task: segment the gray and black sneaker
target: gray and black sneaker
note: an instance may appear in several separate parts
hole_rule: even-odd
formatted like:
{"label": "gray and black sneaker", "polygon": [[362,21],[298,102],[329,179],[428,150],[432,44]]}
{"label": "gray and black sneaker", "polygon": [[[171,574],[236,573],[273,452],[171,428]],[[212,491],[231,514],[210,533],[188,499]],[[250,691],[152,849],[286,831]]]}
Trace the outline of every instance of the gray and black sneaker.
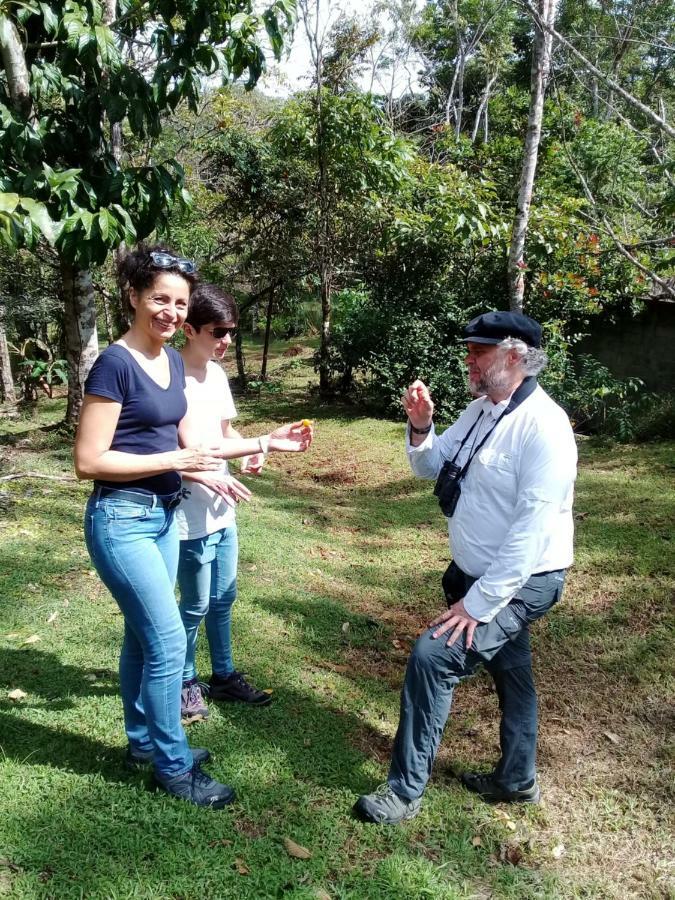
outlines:
{"label": "gray and black sneaker", "polygon": [[197,677],[191,680],[183,683],[181,694],[181,720],[188,725],[191,722],[207,719],[209,715],[208,707],[203,698],[201,689]]}
{"label": "gray and black sneaker", "polygon": [[467,789],[476,794],[484,801],[488,803],[499,803],[504,802],[537,804],[540,800],[540,790],[536,778],[525,788],[518,790],[506,790],[494,781],[493,773],[475,773],[465,772],[460,775],[461,782]]}
{"label": "gray and black sneaker", "polygon": [[244,673],[235,671],[227,676],[220,676],[213,673],[208,684],[208,698],[218,701],[232,701],[245,703],[257,706],[265,706],[271,702],[271,695],[256,688],[244,679]]}
{"label": "gray and black sneaker", "polygon": [[380,824],[396,824],[414,818],[419,812],[421,805],[421,798],[414,799],[409,801],[395,793],[388,783],[384,783],[377,788],[376,792],[361,796],[354,806],[354,811],[357,816],[365,821]]}
{"label": "gray and black sneaker", "polygon": [[[154,750],[144,751],[134,750],[129,744],[126,749],[125,760],[125,764],[127,768],[133,771],[148,768],[153,764],[154,758]],[[207,748],[191,748],[194,762],[200,764],[208,762],[211,758],[211,754]]]}
{"label": "gray and black sneaker", "polygon": [[157,788],[172,796],[194,804],[198,806],[219,809],[231,803],[235,798],[234,789],[213,779],[201,769],[200,765],[196,763],[188,772],[169,778],[162,778],[155,774],[154,779]]}

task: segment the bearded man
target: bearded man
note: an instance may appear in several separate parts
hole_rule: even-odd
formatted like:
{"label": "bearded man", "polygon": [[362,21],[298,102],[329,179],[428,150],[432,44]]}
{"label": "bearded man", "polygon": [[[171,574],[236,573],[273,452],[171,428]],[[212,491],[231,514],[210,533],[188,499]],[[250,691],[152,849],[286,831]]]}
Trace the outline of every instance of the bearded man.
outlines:
{"label": "bearded man", "polygon": [[500,739],[501,757],[491,774],[465,773],[460,777],[464,786],[487,802],[539,802],[540,790],[536,774],[537,698],[532,674],[529,626],[560,600],[566,571],[572,561],[573,543],[572,503],[578,453],[567,414],[538,386],[536,376],[548,362],[541,345],[541,325],[519,313],[490,312],[473,319],[464,330],[469,389],[475,398],[452,426],[437,436],[432,422],[434,406],[427,387],[418,379],[406,390],[402,402],[408,417],[406,449],[414,475],[437,480],[435,491],[448,522],[452,561],[442,580],[449,609],[434,619],[417,641],[408,662],[401,698],[400,716],[387,782],[372,794],[359,797],[354,812],[367,821],[391,825],[416,816],[450,711],[454,687],[483,664],[494,679],[501,712]]}

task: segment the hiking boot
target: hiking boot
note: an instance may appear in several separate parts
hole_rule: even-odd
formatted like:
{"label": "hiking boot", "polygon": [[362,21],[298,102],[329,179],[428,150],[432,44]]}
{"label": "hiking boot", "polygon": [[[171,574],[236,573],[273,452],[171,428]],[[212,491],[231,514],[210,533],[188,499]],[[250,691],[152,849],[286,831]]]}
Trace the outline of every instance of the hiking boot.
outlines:
{"label": "hiking boot", "polygon": [[487,803],[499,803],[503,802],[528,803],[537,804],[540,800],[540,789],[536,777],[529,786],[523,789],[512,791],[500,787],[493,779],[493,773],[474,773],[466,772],[461,774],[460,779],[463,785],[469,790],[476,794]]}
{"label": "hiking boot", "polygon": [[[139,770],[151,766],[154,759],[154,751],[142,751],[134,750],[128,744],[125,757],[125,764],[128,769],[132,770]],[[211,754],[206,748],[191,748],[194,762],[202,764],[209,761]]]}
{"label": "hiking boot", "polygon": [[207,719],[209,715],[208,707],[204,701],[198,680],[195,678],[185,683],[184,681],[181,692],[181,720],[186,723]]}
{"label": "hiking boot", "polygon": [[268,705],[272,698],[269,694],[254,687],[245,680],[244,673],[235,671],[227,676],[220,676],[213,673],[208,686],[208,696],[212,699],[218,701],[236,701],[258,706]]}
{"label": "hiking boot", "polygon": [[358,817],[366,821],[378,824],[396,824],[414,818],[419,812],[421,805],[421,798],[408,801],[395,793],[387,782],[378,787],[375,793],[361,796],[354,806],[354,811]]}
{"label": "hiking boot", "polygon": [[160,778],[156,773],[154,779],[156,787],[172,796],[192,803],[198,806],[219,809],[232,802],[235,798],[235,791],[229,786],[218,782],[203,771],[197,762],[188,772],[168,778]]}

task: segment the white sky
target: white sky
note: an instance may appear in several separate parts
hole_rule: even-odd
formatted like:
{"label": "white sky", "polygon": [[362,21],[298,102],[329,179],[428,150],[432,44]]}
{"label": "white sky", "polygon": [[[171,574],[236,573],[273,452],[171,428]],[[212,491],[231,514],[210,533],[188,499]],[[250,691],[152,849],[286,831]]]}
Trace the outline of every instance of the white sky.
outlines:
{"label": "white sky", "polygon": [[[296,26],[292,44],[284,59],[278,65],[272,57],[269,63],[269,72],[262,80],[258,87],[265,93],[281,96],[286,96],[295,91],[306,89],[310,86],[312,71],[311,55],[303,21],[299,18]],[[331,25],[343,17],[355,17],[365,23],[370,21],[374,0],[321,0],[321,27],[327,32]],[[413,89],[418,86],[416,74],[420,64],[413,58],[406,66],[398,65],[393,72],[393,95],[400,95],[412,84]],[[376,91],[389,91],[392,70],[381,76],[386,79],[386,84],[375,82],[372,88]],[[362,79],[362,87],[368,89],[371,84],[372,66],[365,73]],[[424,4],[424,0],[417,0],[418,8]]]}

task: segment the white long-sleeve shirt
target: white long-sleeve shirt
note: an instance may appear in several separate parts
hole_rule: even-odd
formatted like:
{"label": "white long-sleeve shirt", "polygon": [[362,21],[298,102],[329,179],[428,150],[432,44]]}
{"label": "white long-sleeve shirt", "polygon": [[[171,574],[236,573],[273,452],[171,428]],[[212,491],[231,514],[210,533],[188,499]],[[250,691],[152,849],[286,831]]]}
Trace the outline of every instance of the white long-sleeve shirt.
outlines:
{"label": "white long-sleeve shirt", "polygon": [[[461,486],[461,494],[454,514],[448,521],[451,552],[456,563],[465,573],[478,579],[466,594],[463,604],[470,615],[482,622],[489,622],[517,593],[530,576],[536,573],[566,568],[573,562],[573,488],[576,475],[577,452],[573,432],[567,415],[538,385],[533,393],[501,420],[473,459]],[[485,396],[472,402],[453,425],[438,436],[433,427],[421,445],[413,448],[407,436],[406,447],[412,472],[421,478],[436,479],[445,461],[454,457],[471,425],[483,414],[456,461],[460,466],[465,464],[473,448],[477,447],[508,405],[508,400],[495,404]]]}

